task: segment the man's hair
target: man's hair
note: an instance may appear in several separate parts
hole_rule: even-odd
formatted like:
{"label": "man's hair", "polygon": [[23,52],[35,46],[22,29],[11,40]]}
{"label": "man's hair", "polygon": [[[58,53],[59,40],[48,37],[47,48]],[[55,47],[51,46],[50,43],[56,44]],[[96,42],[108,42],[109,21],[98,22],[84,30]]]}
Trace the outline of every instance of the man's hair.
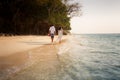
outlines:
{"label": "man's hair", "polygon": [[54,26],[52,23],[50,26]]}

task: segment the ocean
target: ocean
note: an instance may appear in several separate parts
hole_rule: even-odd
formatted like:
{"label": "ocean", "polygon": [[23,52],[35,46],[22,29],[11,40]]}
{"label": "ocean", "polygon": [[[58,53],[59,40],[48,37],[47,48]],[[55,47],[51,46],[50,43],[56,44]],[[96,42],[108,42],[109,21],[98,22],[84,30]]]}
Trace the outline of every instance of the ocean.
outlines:
{"label": "ocean", "polygon": [[63,45],[59,50],[59,57],[61,64],[63,67],[63,72],[61,73],[62,79],[57,79],[60,80],[120,80],[120,34],[79,34],[75,35],[71,35],[73,36],[69,38],[66,44]]}

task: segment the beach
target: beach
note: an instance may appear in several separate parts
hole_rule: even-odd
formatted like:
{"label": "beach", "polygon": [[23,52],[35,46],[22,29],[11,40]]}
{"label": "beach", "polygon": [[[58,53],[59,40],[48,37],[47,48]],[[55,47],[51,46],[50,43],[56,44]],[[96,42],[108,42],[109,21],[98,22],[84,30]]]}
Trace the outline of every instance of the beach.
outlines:
{"label": "beach", "polygon": [[[0,42],[2,45],[1,51],[5,53],[3,55],[1,52],[0,61],[0,80],[120,80],[120,53],[120,34],[78,34],[74,35],[71,35],[63,36],[62,43],[60,43],[56,42],[57,36],[55,36],[55,41],[52,45],[49,36],[25,36],[5,37],[1,37]],[[15,50],[15,53],[11,53],[14,52]],[[15,47],[13,46],[16,45]]]}
{"label": "beach", "polygon": [[[56,67],[55,69],[55,65],[59,64],[58,59],[58,50],[60,45],[62,45],[63,44],[59,44],[56,40],[57,40],[57,36],[55,36],[55,41],[52,45],[51,42],[50,37],[48,36],[15,36],[11,37],[0,37],[0,80],[3,80],[10,79],[11,76],[13,78],[14,74],[16,74],[21,71],[25,69],[29,69],[27,68],[33,66],[39,62],[40,65],[42,65],[40,69],[38,70],[41,70],[45,71],[42,69],[48,70],[48,72],[52,71],[56,71],[54,70],[57,69]],[[67,37],[63,37],[63,39],[62,43],[65,42],[65,38]],[[14,79],[11,80],[17,80],[17,78]],[[19,80],[20,78],[20,77],[18,78]],[[35,67],[34,69],[36,69]],[[51,70],[52,68],[53,70]],[[32,78],[31,80],[33,80]]]}

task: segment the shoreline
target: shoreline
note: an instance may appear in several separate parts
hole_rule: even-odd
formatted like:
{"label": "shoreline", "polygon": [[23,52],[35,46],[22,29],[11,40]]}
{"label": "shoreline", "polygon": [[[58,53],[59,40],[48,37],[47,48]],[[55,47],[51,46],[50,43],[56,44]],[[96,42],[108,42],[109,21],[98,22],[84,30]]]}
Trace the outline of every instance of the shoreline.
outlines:
{"label": "shoreline", "polygon": [[[59,46],[61,46],[61,44],[65,43],[65,42],[67,38],[67,37],[62,36],[64,37],[62,41],[63,42],[59,44],[57,41],[57,43],[55,42],[54,44],[50,44],[48,41],[48,35],[47,38],[46,43],[43,44],[36,47],[36,45],[34,48],[30,49],[24,51],[24,50],[20,52],[15,53],[5,56],[0,56],[0,72],[2,73],[4,72],[7,76],[8,74],[8,77],[13,74],[13,75],[17,73],[23,69],[28,68],[28,67],[33,65],[34,64],[35,64],[40,61],[40,62],[48,63],[50,61],[54,61],[52,62],[57,61],[58,61],[57,59],[57,55]],[[4,78],[6,76],[0,76]],[[46,38],[45,36],[44,38]],[[44,63],[40,63],[42,64]]]}

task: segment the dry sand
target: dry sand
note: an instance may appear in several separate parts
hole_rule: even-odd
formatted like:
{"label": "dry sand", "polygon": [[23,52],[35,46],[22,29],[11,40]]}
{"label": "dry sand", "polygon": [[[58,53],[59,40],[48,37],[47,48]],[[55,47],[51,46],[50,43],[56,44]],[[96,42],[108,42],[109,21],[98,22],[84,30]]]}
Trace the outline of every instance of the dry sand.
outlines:
{"label": "dry sand", "polygon": [[[32,71],[37,74],[37,70],[42,73],[41,71],[48,71],[50,73],[56,71],[56,65],[57,65],[59,64],[58,55],[57,56],[59,46],[65,41],[66,37],[63,37],[63,40],[61,44],[56,43],[56,42],[53,44],[50,43],[50,37],[46,36],[16,36],[14,37],[0,37],[0,80],[5,79],[18,80],[26,80],[26,78],[25,78],[28,74],[29,73]],[[7,76],[12,74],[15,73],[19,75],[9,78],[11,77]],[[28,69],[26,71],[21,74],[22,73],[17,73],[22,70],[24,69]],[[39,69],[35,67],[35,64],[40,64]],[[29,69],[28,67],[31,66],[32,64],[32,68]],[[57,38],[58,37],[55,37],[55,41]],[[34,68],[33,66],[34,63]],[[29,75],[33,76],[30,74]],[[43,75],[45,75],[44,73]],[[24,78],[23,76],[24,74]],[[33,80],[32,78],[31,80]],[[23,79],[20,79],[21,78]]]}
{"label": "dry sand", "polygon": [[50,37],[46,36],[14,36],[12,37],[0,37],[0,56],[6,56],[19,52],[34,48],[38,47],[44,44],[50,43]]}

